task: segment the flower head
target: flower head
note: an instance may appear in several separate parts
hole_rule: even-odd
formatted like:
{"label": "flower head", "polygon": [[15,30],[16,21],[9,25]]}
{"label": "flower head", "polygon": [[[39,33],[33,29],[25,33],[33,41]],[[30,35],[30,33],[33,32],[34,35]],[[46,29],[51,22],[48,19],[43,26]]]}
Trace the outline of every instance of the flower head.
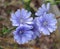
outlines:
{"label": "flower head", "polygon": [[21,26],[17,27],[15,31],[13,32],[14,38],[15,41],[19,44],[23,44],[28,43],[28,41],[32,40],[32,38],[33,32],[30,30],[31,29],[25,26],[23,26],[19,27]]}
{"label": "flower head", "polygon": [[42,5],[35,14],[36,16],[40,16],[44,14],[44,13],[49,11],[50,5],[50,3],[47,3],[47,5],[43,4]]}
{"label": "flower head", "polygon": [[36,26],[39,31],[44,33],[45,35],[49,35],[50,33],[51,31],[51,33],[56,30],[57,26],[56,25],[57,21],[54,17],[54,14],[50,13],[48,14],[44,13],[44,15],[36,18],[35,19]]}
{"label": "flower head", "polygon": [[26,10],[22,8],[21,11],[19,8],[15,13],[11,13],[11,17],[10,20],[12,21],[12,25],[15,26],[21,26],[26,25],[30,26],[30,24],[33,24],[33,18],[29,16],[31,16],[31,12],[29,12]]}

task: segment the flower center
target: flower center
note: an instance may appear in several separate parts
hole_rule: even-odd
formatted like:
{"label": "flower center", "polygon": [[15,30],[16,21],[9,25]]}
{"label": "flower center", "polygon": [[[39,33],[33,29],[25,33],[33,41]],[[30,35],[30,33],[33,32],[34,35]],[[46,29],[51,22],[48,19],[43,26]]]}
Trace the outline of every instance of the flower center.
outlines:
{"label": "flower center", "polygon": [[18,32],[21,34],[23,34],[23,31]]}
{"label": "flower center", "polygon": [[45,27],[47,25],[47,21],[44,21],[43,24]]}
{"label": "flower center", "polygon": [[20,21],[21,22],[23,22],[22,18]]}
{"label": "flower center", "polygon": [[22,23],[24,23],[22,17],[20,20],[20,23],[24,24]]}

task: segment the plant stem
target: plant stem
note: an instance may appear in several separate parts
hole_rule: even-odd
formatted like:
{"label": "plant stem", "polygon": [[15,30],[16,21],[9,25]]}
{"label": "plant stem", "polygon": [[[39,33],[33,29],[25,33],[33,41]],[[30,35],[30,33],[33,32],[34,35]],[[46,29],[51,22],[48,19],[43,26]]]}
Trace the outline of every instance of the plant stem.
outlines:
{"label": "plant stem", "polygon": [[58,19],[60,18],[60,17],[59,15],[58,17],[55,18]]}

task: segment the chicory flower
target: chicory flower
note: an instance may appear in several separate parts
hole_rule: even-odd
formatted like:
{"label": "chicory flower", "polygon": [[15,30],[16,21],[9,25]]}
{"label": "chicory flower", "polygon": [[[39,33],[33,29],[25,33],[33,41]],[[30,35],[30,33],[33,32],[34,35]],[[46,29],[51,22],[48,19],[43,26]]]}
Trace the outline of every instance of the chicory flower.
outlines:
{"label": "chicory flower", "polygon": [[48,4],[42,4],[42,5],[37,11],[35,14],[37,16],[42,16],[44,13],[49,11],[50,7],[50,3],[46,3]]}
{"label": "chicory flower", "polygon": [[48,14],[44,13],[44,15],[39,17],[37,17],[33,20],[35,20],[36,26],[40,33],[42,32],[43,33],[46,35],[50,35],[50,31],[51,33],[56,30],[57,26],[56,25],[57,21],[54,16],[56,16],[54,14],[50,13]]}
{"label": "chicory flower", "polygon": [[31,29],[25,26],[20,26],[18,27],[17,27],[15,31],[13,33],[14,37],[13,35],[15,41],[19,44],[23,44],[28,43],[28,41],[32,40],[33,31],[29,30]]}
{"label": "chicory flower", "polygon": [[12,25],[15,26],[24,26],[22,25],[30,26],[31,29],[33,27],[29,25],[33,24],[33,18],[29,16],[31,16],[31,12],[29,12],[26,10],[22,8],[21,11],[19,8],[15,13],[11,13],[11,17],[10,20],[12,21]]}

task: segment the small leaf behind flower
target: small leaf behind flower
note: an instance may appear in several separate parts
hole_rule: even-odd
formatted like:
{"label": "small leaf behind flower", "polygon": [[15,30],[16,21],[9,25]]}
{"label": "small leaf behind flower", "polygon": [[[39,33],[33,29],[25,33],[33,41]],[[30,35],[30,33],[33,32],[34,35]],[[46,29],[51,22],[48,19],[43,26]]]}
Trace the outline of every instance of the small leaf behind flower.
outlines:
{"label": "small leaf behind flower", "polygon": [[16,27],[13,27],[9,29],[10,28],[4,27],[3,26],[2,31],[3,35],[7,35],[7,34],[11,33],[12,30],[16,29]]}
{"label": "small leaf behind flower", "polygon": [[0,47],[0,49],[4,49],[2,48]]}

